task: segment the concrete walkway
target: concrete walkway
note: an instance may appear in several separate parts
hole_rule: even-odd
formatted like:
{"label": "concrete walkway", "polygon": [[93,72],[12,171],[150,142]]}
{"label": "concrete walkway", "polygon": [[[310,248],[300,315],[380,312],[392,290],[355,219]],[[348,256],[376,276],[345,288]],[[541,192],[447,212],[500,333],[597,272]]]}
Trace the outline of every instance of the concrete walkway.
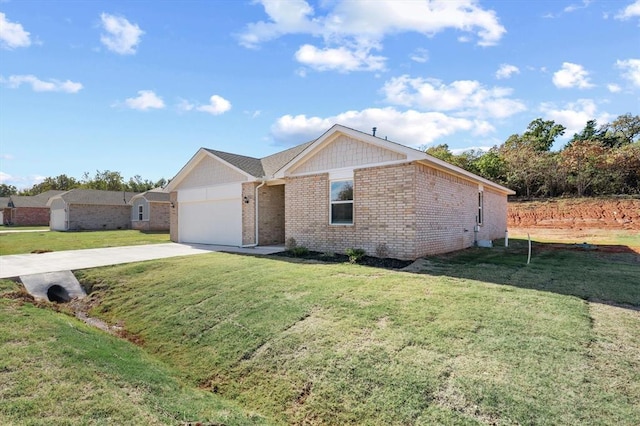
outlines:
{"label": "concrete walkway", "polygon": [[286,250],[281,246],[263,246],[252,248],[243,248],[228,246],[168,243],[158,244],[64,251],[35,254],[6,255],[0,257],[0,278],[11,278],[20,276],[62,271],[69,271],[118,264],[165,258],[180,256],[193,255],[220,251],[225,252],[266,255]]}

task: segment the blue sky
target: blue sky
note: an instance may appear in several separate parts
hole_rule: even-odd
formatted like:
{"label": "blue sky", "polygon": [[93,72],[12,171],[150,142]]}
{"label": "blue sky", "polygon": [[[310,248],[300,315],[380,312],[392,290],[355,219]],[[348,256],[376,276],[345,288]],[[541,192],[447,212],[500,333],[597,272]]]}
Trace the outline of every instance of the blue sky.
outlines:
{"label": "blue sky", "polygon": [[503,143],[510,134],[523,132],[529,122],[541,116],[567,126],[566,138],[581,130],[589,118],[604,124],[625,113],[640,114],[640,0],[496,1],[349,0],[73,1],[0,0],[0,182],[25,189],[49,176],[64,174],[80,179],[84,172],[119,171],[127,179],[135,175],[154,181],[173,177],[201,146],[259,157],[317,138],[335,122],[366,132],[377,126],[378,135],[414,148],[444,143],[454,150],[486,148]]}

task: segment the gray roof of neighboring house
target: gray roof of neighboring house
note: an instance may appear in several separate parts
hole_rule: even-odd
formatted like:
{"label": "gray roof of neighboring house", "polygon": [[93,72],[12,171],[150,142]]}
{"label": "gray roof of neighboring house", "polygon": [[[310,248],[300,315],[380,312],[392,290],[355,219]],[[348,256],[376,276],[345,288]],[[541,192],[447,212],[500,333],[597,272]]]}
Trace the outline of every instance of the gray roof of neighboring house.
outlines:
{"label": "gray roof of neighboring house", "polygon": [[9,201],[10,201],[10,197],[0,197],[0,209],[2,209],[8,207]]}
{"label": "gray roof of neighboring house", "polygon": [[16,208],[47,208],[47,201],[51,197],[62,193],[66,191],[56,190],[50,190],[39,194],[31,196],[12,195],[9,199],[9,206]]}
{"label": "gray roof of neighboring house", "polygon": [[260,178],[266,176],[271,176],[284,166],[307,147],[313,143],[313,141],[308,142],[274,154],[260,159],[221,151],[204,148],[207,151],[213,154],[232,165],[245,172],[255,177]]}
{"label": "gray roof of neighboring house", "polygon": [[68,204],[102,205],[127,205],[133,196],[137,195],[139,193],[118,191],[108,191],[88,189],[74,189],[58,195],[61,198]]}
{"label": "gray roof of neighboring house", "polygon": [[169,202],[170,198],[170,194],[169,193],[161,192],[153,190],[152,190],[145,192],[137,195],[137,197],[141,197],[151,202]]}

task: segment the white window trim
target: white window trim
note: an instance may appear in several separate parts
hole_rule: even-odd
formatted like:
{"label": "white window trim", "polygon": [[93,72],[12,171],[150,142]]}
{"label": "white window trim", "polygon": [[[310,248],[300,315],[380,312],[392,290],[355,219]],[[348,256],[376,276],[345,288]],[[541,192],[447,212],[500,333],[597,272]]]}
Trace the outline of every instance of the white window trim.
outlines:
{"label": "white window trim", "polygon": [[[351,181],[354,187],[354,181],[353,177],[344,177],[346,178],[331,179],[329,182],[329,224],[332,226],[353,226],[355,221],[355,205],[354,201],[355,195],[355,190],[352,200],[342,201],[332,201],[331,196],[331,184],[335,182],[342,182]],[[352,204],[352,223],[332,223],[332,206],[335,204]]]}
{"label": "white window trim", "polygon": [[138,209],[137,220],[140,221],[144,221],[144,207],[141,203],[139,206],[138,204]]}

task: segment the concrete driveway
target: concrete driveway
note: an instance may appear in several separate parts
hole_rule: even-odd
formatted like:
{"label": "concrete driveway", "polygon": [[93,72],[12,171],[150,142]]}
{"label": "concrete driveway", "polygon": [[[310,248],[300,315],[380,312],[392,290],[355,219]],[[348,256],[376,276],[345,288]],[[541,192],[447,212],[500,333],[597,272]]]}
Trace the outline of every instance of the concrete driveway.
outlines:
{"label": "concrete driveway", "polygon": [[252,248],[243,248],[226,246],[168,243],[157,244],[91,249],[53,252],[37,254],[25,254],[0,256],[0,278],[10,278],[28,275],[62,271],[69,271],[110,265],[173,257],[199,254],[222,251],[226,252],[250,254],[270,254],[285,250],[280,246],[263,246]]}

